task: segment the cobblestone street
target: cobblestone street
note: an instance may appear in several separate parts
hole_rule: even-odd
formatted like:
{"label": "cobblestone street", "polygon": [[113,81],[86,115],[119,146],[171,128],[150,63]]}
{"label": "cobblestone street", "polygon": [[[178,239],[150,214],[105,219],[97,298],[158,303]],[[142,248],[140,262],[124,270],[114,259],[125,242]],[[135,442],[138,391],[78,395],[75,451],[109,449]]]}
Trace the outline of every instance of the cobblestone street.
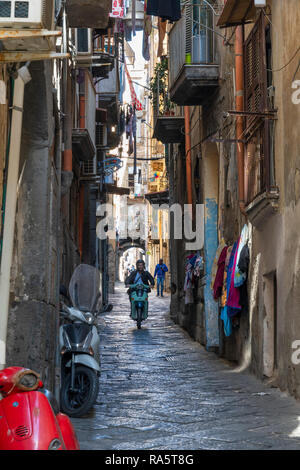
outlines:
{"label": "cobblestone street", "polygon": [[117,284],[115,293],[111,298],[115,308],[101,317],[100,326],[102,370],[98,400],[91,413],[86,417],[73,420],[82,450],[99,450],[168,449],[172,450],[223,449],[300,449],[300,404],[277,389],[267,387],[251,375],[235,372],[233,368],[212,353],[208,353],[202,346],[191,340],[183,330],[172,322],[168,315],[169,297],[156,298],[155,290],[150,296],[149,318],[140,331],[129,317],[129,305],[127,295],[123,285]]}

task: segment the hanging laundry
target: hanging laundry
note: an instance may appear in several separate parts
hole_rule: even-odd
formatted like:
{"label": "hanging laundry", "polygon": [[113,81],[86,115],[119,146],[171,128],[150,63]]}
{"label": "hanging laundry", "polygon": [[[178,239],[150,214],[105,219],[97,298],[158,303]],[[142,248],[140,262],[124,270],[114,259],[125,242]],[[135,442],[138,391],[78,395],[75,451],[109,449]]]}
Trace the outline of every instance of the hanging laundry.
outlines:
{"label": "hanging laundry", "polygon": [[147,5],[147,15],[157,16],[172,22],[177,21],[181,18],[180,0],[148,0]]}
{"label": "hanging laundry", "polygon": [[245,282],[239,287],[240,295],[240,303],[242,310],[243,313],[248,313],[248,292],[247,285],[248,273],[250,258],[248,244],[245,244],[241,252],[238,267],[241,273],[245,275]]}
{"label": "hanging laundry", "polygon": [[241,272],[238,266],[242,250],[247,243],[249,238],[249,233],[248,226],[245,224],[243,228],[241,233],[239,247],[237,255],[236,265],[234,273],[234,285],[235,287],[239,287],[244,284],[244,283],[246,279],[246,273]]}
{"label": "hanging laundry", "polygon": [[241,307],[239,303],[240,297],[240,293],[239,289],[234,286],[234,275],[239,245],[240,241],[240,237],[237,242],[235,242],[231,255],[227,273],[227,308],[228,316],[232,317],[236,315],[241,312]]}
{"label": "hanging laundry", "polygon": [[164,51],[163,48],[163,44],[166,32],[166,28],[167,24],[166,20],[163,20],[163,19],[159,17],[158,20],[158,26],[159,38],[158,47],[157,56],[160,57],[162,56]]}
{"label": "hanging laundry", "polygon": [[193,270],[194,266],[197,256],[193,255],[190,255],[187,257],[185,269],[186,272],[184,285],[185,297],[185,304],[190,304],[194,303],[194,299],[193,292],[194,285]]}
{"label": "hanging laundry", "polygon": [[213,289],[213,288],[217,271],[218,267],[218,261],[222,251],[225,248],[226,244],[224,238],[222,238],[216,252],[215,258],[212,266],[211,275],[211,283],[210,285],[212,291]]}
{"label": "hanging laundry", "polygon": [[133,83],[128,70],[126,63],[125,64],[125,71],[127,79],[129,84],[131,95],[131,101],[133,106],[135,106],[135,109],[138,110],[143,110],[143,107],[141,103],[138,99],[134,88]]}
{"label": "hanging laundry", "polygon": [[119,123],[119,134],[122,135],[125,131],[125,114],[123,109],[121,109]]}
{"label": "hanging laundry", "polygon": [[142,54],[145,60],[148,61],[150,60],[150,43],[149,38],[151,34],[152,30],[152,25],[151,16],[147,14],[147,1],[149,0],[145,0],[144,5],[144,18],[143,39],[143,45]]}
{"label": "hanging laundry", "polygon": [[136,0],[132,0],[132,33],[134,37],[136,34]]}
{"label": "hanging laundry", "polygon": [[227,307],[228,306],[226,306],[221,309],[221,314],[220,318],[222,319],[224,326],[224,332],[227,337],[231,336],[232,332],[232,321],[230,317],[228,316]]}
{"label": "hanging laundry", "polygon": [[249,249],[248,244],[245,244],[242,249],[238,263],[238,267],[241,272],[242,273],[247,275],[248,273],[250,258]]}
{"label": "hanging laundry", "polygon": [[199,255],[201,254],[197,254],[197,257],[195,261],[194,268],[193,272],[195,277],[200,277],[201,274],[203,270],[203,258]]}
{"label": "hanging laundry", "polygon": [[229,246],[227,250],[226,258],[225,261],[225,265],[223,282],[222,295],[221,294],[220,305],[221,307],[225,307],[226,306],[227,298],[227,272],[229,264],[231,254],[233,247],[234,246]]}
{"label": "hanging laundry", "polygon": [[215,300],[218,300],[222,293],[223,283],[224,278],[225,264],[228,247],[226,247],[228,246],[224,247],[219,258],[218,262],[218,266],[214,284],[213,289],[213,296]]}

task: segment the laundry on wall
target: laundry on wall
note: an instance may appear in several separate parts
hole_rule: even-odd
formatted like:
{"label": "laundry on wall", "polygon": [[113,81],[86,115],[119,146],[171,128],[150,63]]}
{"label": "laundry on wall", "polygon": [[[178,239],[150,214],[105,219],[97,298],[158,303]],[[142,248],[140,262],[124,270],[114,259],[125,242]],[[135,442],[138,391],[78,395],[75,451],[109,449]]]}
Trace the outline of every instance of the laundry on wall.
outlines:
{"label": "laundry on wall", "polygon": [[214,300],[219,302],[220,308],[220,318],[223,320],[224,332],[227,337],[231,336],[233,329],[238,327],[241,315],[248,312],[248,297],[247,284],[249,264],[249,248],[248,244],[249,236],[249,230],[247,225],[245,224],[239,237],[232,245],[228,246],[223,239],[221,241],[216,252],[212,272],[211,288],[213,292]]}

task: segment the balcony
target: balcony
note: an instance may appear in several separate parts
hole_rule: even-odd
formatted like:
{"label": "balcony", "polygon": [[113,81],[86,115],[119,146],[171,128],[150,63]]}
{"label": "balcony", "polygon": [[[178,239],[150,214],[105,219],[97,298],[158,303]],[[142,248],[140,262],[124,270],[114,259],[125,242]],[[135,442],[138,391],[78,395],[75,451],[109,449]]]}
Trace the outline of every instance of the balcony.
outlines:
{"label": "balcony", "polygon": [[93,77],[101,77],[108,80],[110,73],[117,64],[116,63],[120,58],[122,53],[123,47],[123,39],[121,34],[117,33],[112,34],[112,28],[109,28],[105,34],[101,34],[101,30],[95,30],[93,40],[93,56],[92,71]]}
{"label": "balcony", "polygon": [[154,130],[153,137],[164,144],[175,143],[180,143],[184,142],[184,130],[185,122],[182,108],[170,102],[167,94],[159,93],[155,97],[156,101],[153,105]]}
{"label": "balcony", "polygon": [[106,28],[109,20],[109,14],[111,10],[111,6],[112,4],[111,0],[102,0],[100,3],[99,0],[89,0],[87,3],[86,0],[66,0],[66,10],[68,17],[69,28]]}
{"label": "balcony", "polygon": [[173,143],[180,143],[184,141],[184,118],[182,109],[170,101],[168,90],[168,63],[167,59],[164,59],[156,65],[155,72],[150,84],[152,93],[151,96],[153,107],[153,112],[154,130],[153,137],[164,144]]}
{"label": "balcony", "polygon": [[169,205],[169,191],[168,189],[166,190],[155,192],[151,192],[146,194],[145,197],[149,202],[151,204],[156,204],[160,205],[164,204]]}
{"label": "balcony", "polygon": [[87,161],[93,159],[95,154],[95,147],[93,142],[90,136],[88,129],[72,129],[72,150],[74,155],[78,161]]}
{"label": "balcony", "polygon": [[120,86],[119,67],[117,63],[116,63],[114,68],[109,73],[107,78],[96,82],[95,89],[96,87],[96,91],[98,98],[98,104],[99,108],[106,109],[107,111],[107,119],[110,124],[110,115],[111,113],[110,108],[117,105],[119,100]]}
{"label": "balcony", "polygon": [[107,118],[106,122],[107,126],[107,135],[106,144],[107,148],[114,148],[119,145],[121,137],[118,132],[120,115],[119,104],[120,81],[119,74],[119,67],[116,59],[116,64],[112,71],[109,72],[108,78],[98,81],[95,86],[97,95],[97,104],[99,108],[106,111]]}
{"label": "balcony", "polygon": [[197,0],[196,5],[185,5],[181,20],[176,22],[170,32],[169,39],[169,55],[170,59],[169,70],[169,78],[170,100],[181,106],[188,105],[204,105],[210,96],[215,93],[219,85],[219,66],[216,61],[216,40],[213,31],[216,21],[214,10],[206,0]]}
{"label": "balcony", "polygon": [[120,54],[122,38],[119,34],[113,34],[109,28],[105,34],[98,33],[100,30],[94,30],[90,28],[77,28],[75,32],[75,39],[76,55],[75,59],[77,68],[87,68],[91,71],[94,78],[102,78],[107,79],[110,73],[115,66]]}

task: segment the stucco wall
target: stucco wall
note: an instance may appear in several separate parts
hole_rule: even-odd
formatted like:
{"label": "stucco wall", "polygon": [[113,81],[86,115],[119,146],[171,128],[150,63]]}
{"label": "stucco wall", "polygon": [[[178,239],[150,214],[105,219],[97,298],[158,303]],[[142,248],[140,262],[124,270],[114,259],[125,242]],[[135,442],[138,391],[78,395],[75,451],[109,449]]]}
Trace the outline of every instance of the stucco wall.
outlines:
{"label": "stucco wall", "polygon": [[31,80],[25,87],[23,128],[22,133],[20,168],[21,177],[17,207],[13,266],[11,280],[11,303],[8,327],[7,350],[7,365],[17,365],[32,368],[43,374],[43,379],[48,387],[53,390],[55,379],[55,352],[58,322],[57,255],[57,186],[53,165],[53,143],[54,135],[52,77],[52,64],[47,62],[35,62],[30,65]]}

